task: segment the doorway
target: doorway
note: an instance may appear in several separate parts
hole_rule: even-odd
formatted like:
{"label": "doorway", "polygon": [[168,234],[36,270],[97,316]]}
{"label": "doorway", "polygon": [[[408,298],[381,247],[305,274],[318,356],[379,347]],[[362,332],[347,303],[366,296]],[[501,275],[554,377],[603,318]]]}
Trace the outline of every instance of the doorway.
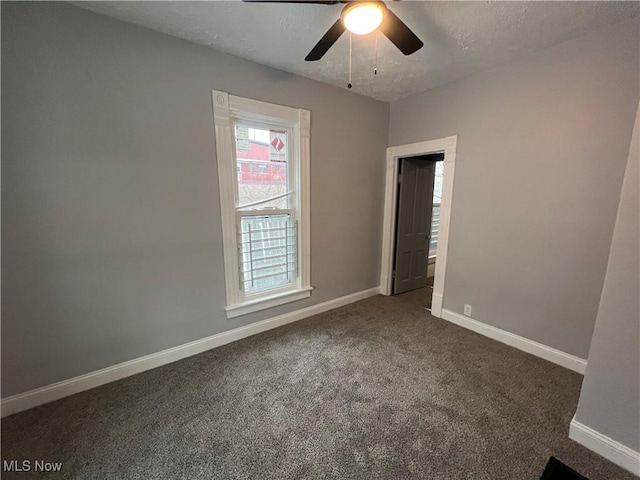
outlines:
{"label": "doorway", "polygon": [[424,289],[423,298],[426,307],[430,310],[433,284],[434,269],[429,265],[436,260],[436,252],[432,241],[437,241],[437,222],[439,215],[442,179],[442,163],[444,152],[425,155],[401,158],[399,162],[394,261],[392,279],[393,295],[419,289]]}
{"label": "doorway", "polygon": [[382,295],[393,295],[393,270],[395,265],[396,241],[396,230],[398,211],[398,197],[399,189],[398,179],[401,159],[409,157],[418,157],[436,154],[442,155],[443,176],[442,181],[442,192],[437,243],[435,254],[436,258],[431,310],[434,316],[441,317],[445,281],[449,226],[451,211],[451,204],[455,166],[457,135],[440,139],[387,148],[387,166],[385,196],[385,204],[383,230],[383,242],[380,287]]}

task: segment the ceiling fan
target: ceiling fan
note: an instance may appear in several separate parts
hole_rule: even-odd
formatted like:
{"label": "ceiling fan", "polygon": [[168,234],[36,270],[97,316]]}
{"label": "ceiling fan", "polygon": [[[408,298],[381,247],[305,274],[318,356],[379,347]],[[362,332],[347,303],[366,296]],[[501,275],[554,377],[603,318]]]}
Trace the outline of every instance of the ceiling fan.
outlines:
{"label": "ceiling fan", "polygon": [[342,11],[340,18],[333,24],[305,58],[306,61],[319,61],[345,31],[360,35],[365,35],[378,30],[384,35],[405,55],[410,55],[422,47],[423,43],[382,1],[316,0],[242,0],[246,2],[293,3],[303,3],[332,5],[340,3],[346,4]]}

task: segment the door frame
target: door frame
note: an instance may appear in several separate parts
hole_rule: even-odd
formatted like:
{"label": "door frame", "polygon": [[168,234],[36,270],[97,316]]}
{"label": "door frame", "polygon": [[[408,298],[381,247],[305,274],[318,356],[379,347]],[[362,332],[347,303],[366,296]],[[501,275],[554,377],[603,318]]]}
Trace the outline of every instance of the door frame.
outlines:
{"label": "door frame", "polygon": [[441,317],[444,297],[444,291],[451,211],[451,205],[455,167],[457,140],[457,134],[444,138],[391,147],[387,148],[385,197],[384,210],[380,287],[381,295],[392,295],[392,283],[393,263],[395,243],[399,158],[438,153],[444,153],[443,168],[443,185],[437,248],[436,253],[436,264],[431,313],[437,317]]}

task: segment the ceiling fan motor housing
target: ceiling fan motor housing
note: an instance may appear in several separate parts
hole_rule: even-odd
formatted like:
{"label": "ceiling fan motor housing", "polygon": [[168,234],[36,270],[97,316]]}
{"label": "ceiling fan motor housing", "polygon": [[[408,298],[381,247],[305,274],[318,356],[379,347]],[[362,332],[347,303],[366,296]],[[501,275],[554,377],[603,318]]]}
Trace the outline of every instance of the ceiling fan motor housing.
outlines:
{"label": "ceiling fan motor housing", "polygon": [[353,2],[350,4],[346,5],[341,14],[341,20],[345,28],[352,33],[359,35],[365,35],[373,32],[379,28],[383,21],[386,11],[386,7],[383,2]]}

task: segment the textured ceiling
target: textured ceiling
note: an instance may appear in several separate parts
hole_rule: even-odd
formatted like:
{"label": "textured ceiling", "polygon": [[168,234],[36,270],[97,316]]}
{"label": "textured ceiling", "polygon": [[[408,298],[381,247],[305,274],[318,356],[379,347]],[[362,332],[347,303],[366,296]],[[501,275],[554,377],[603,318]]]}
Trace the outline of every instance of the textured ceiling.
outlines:
{"label": "textured ceiling", "polygon": [[[529,53],[639,14],[640,2],[448,2],[398,1],[386,3],[424,42],[425,46],[413,55],[405,57],[383,36],[378,39],[378,76],[373,76],[376,36],[353,37],[353,91],[384,101],[392,101],[454,81],[491,66],[500,64]],[[118,2],[72,2],[84,8],[162,32],[279,69],[345,88],[348,80],[348,35],[344,34],[319,62],[305,62],[304,58],[328,28],[339,18],[342,5],[327,5],[256,3],[233,1]]]}

